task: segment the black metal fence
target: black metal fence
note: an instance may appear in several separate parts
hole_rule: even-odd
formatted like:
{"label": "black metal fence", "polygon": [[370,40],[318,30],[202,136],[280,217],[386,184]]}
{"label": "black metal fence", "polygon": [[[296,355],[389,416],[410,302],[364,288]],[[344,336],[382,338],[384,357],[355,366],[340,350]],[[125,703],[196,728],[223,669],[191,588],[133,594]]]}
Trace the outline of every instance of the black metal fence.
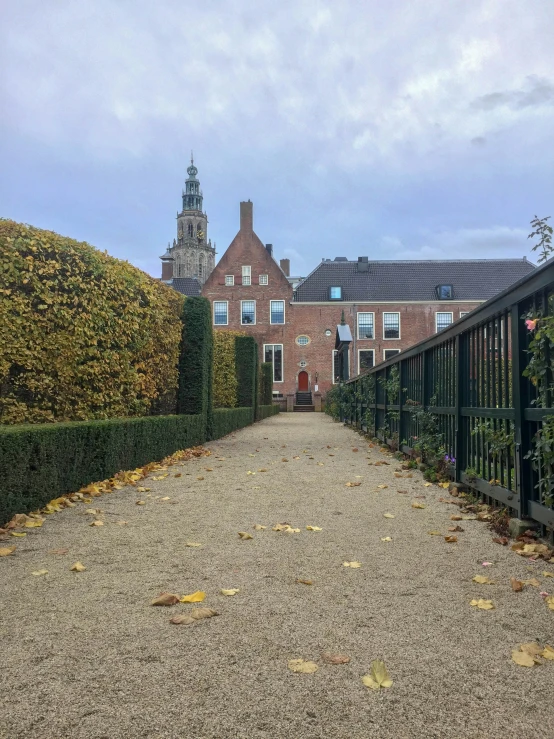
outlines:
{"label": "black metal fence", "polygon": [[554,528],[554,458],[553,361],[549,356],[554,343],[554,263],[547,264],[432,337],[341,385],[341,419],[409,453],[418,447],[419,433],[428,433],[429,425],[437,431],[442,452],[452,460],[451,475],[521,517],[530,517],[547,527]]}

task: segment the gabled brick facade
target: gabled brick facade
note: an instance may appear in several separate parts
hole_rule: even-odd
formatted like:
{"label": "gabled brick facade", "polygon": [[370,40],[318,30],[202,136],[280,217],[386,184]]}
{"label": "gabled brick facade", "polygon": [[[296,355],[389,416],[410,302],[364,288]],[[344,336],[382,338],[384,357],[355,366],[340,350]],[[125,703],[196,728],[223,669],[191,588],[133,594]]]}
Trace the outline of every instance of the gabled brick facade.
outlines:
{"label": "gabled brick facade", "polygon": [[[374,352],[362,355],[376,364],[385,360],[385,351],[405,349],[437,332],[437,314],[452,314],[452,321],[458,320],[461,313],[469,312],[490,296],[490,279],[469,296],[467,285],[475,282],[473,275],[484,270],[496,275],[494,291],[498,292],[534,268],[523,260],[481,260],[484,266],[480,269],[470,260],[453,262],[399,263],[398,278],[394,284],[386,280],[373,287],[370,281],[380,274],[377,262],[358,269],[354,263],[342,259],[336,260],[343,267],[331,268],[340,284],[342,271],[350,274],[343,279],[344,291],[341,300],[329,300],[329,287],[312,297],[311,291],[318,291],[321,280],[317,275],[319,267],[300,285],[295,294],[286,276],[273,257],[270,245],[265,247],[253,230],[253,204],[249,201],[240,203],[240,230],[203,286],[202,293],[212,304],[212,313],[215,330],[242,330],[255,337],[260,347],[260,361],[277,356],[276,379],[273,392],[286,396],[301,390],[318,391],[324,395],[334,383],[333,355],[336,329],[343,310],[353,338],[350,355],[350,377],[359,373],[360,352]],[[422,274],[429,275],[433,269],[432,282],[454,283],[454,299],[437,300],[434,287],[426,300],[422,294],[414,298],[414,289],[421,290]],[[399,314],[399,338],[385,338],[385,313]],[[373,338],[365,338],[358,329],[359,314],[373,314]],[[282,323],[272,322],[271,301],[282,301],[284,316],[274,311],[273,319],[283,319]],[[250,267],[250,284],[243,284],[243,267]],[[221,324],[222,310],[226,306],[226,322]],[[365,289],[359,296],[347,290]],[[380,290],[378,301],[370,298]],[[226,276],[233,279],[233,284],[226,284]],[[255,303],[255,318],[250,310]]]}

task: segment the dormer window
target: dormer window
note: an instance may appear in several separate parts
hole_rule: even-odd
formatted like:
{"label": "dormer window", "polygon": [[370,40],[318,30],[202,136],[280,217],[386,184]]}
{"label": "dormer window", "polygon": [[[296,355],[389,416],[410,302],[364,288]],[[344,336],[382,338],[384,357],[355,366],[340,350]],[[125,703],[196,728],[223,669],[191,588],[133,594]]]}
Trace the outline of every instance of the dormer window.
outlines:
{"label": "dormer window", "polygon": [[437,292],[437,296],[439,300],[453,300],[453,286],[450,284],[443,284],[436,287]]}
{"label": "dormer window", "polygon": [[342,300],[342,287],[338,286],[330,286],[329,289],[329,300]]}

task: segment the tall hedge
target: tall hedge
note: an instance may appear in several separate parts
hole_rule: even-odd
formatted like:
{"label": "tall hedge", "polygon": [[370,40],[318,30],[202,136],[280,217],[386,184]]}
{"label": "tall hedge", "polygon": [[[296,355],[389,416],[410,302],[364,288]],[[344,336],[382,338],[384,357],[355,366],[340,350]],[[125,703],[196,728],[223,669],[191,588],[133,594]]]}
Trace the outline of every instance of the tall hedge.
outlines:
{"label": "tall hedge", "polygon": [[260,366],[260,405],[268,405],[272,404],[273,398],[273,364],[268,362],[263,362]]}
{"label": "tall hedge", "polygon": [[113,418],[117,416],[137,416],[175,411],[177,387],[177,367],[181,334],[180,317],[184,300],[182,295],[128,263],[113,258],[89,245],[54,233],[0,218],[0,424],[12,424]]}
{"label": "tall hedge", "polygon": [[213,432],[213,339],[210,302],[206,298],[198,297],[191,297],[186,299],[182,312],[182,336],[179,371],[178,413],[189,415],[199,414],[206,419],[206,435],[209,440]]}
{"label": "tall hedge", "polygon": [[255,339],[251,336],[238,336],[235,340],[235,355],[237,379],[238,386],[237,391],[237,402],[239,407],[256,407],[257,403],[257,382],[258,348]]}
{"label": "tall hedge", "polygon": [[213,365],[213,402],[214,408],[234,408],[237,404],[237,388],[238,384],[236,370],[235,339],[239,336],[244,336],[243,332],[223,330],[214,330],[213,335],[214,344]]}

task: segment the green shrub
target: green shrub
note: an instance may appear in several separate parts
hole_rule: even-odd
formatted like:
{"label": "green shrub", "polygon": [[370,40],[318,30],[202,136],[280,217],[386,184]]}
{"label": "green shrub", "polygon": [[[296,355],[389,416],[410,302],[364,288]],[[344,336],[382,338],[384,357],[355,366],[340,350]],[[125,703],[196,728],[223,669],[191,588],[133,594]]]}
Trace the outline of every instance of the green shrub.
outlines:
{"label": "green shrub", "polygon": [[239,407],[255,407],[257,403],[257,344],[254,338],[250,336],[237,336],[235,342],[235,348],[237,379],[238,386],[237,393],[237,400]]}
{"label": "green shrub", "polygon": [[236,337],[246,335],[242,332],[226,330],[214,330],[213,335],[214,346],[213,361],[213,402],[214,408],[233,408],[237,406],[237,383],[235,344]]}
{"label": "green shrub", "polygon": [[340,419],[340,385],[336,385],[327,391],[324,402],[324,407],[325,413],[331,416],[335,421]]}
{"label": "green shrub", "polygon": [[271,405],[273,398],[273,364],[268,362],[263,362],[260,366],[260,405]]}
{"label": "green shrub", "polygon": [[252,424],[254,419],[252,407],[232,409],[215,409],[213,413],[213,418],[214,432],[212,438],[217,439],[222,437],[236,430]]}
{"label": "green shrub", "polygon": [[178,292],[127,263],[109,256],[89,245],[54,233],[0,218],[0,424],[39,423],[100,419],[176,412],[177,368],[181,335],[180,316],[185,299]]}
{"label": "green shrub", "polygon": [[6,522],[16,513],[28,512],[44,506],[49,500],[64,494],[77,491],[85,485],[108,478],[122,470],[130,470],[150,462],[160,460],[176,451],[203,443],[205,436],[205,426],[202,416],[179,415],[48,424],[0,427],[0,525]]}
{"label": "green shrub", "polygon": [[198,414],[206,418],[206,435],[208,439],[212,438],[213,426],[213,381],[213,344],[210,303],[206,298],[198,297],[189,297],[185,302],[182,315],[183,327],[179,369],[178,414],[193,415]]}
{"label": "green shrub", "polygon": [[257,413],[256,420],[259,421],[277,414],[280,412],[280,406],[275,404],[269,405],[259,405],[257,409]]}

